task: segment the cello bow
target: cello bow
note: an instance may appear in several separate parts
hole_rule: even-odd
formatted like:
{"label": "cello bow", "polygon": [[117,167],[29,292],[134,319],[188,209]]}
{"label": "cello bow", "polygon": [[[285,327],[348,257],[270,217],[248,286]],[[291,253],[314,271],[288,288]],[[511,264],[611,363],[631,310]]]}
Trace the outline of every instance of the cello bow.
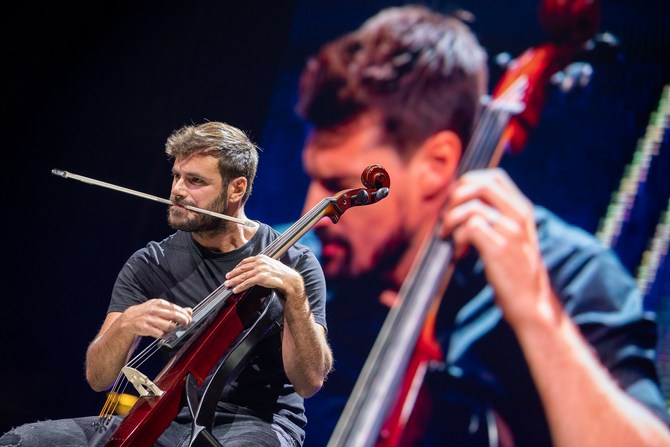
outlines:
{"label": "cello bow", "polygon": [[[439,220],[422,247],[386,318],[328,443],[328,447],[398,447],[412,444],[422,431],[422,427],[408,425],[416,404],[425,374],[431,362],[443,361],[443,352],[434,337],[434,327],[436,315],[454,269],[452,241],[437,237],[440,226]],[[567,2],[556,0],[543,0],[539,8],[539,17],[551,38],[549,42],[529,49],[509,64],[507,70],[494,89],[491,100],[486,104],[457,172],[459,176],[471,170],[494,167],[498,164],[504,152],[519,152],[525,144],[530,129],[537,124],[545,101],[545,88],[554,74],[566,66],[574,56],[594,34],[599,21],[600,5],[598,1],[578,0]]]}
{"label": "cello bow", "polygon": [[[176,344],[186,331],[190,329],[188,337],[168,363],[159,373],[153,382],[146,383],[146,376],[140,375],[148,392],[142,394],[105,443],[105,447],[150,447],[171,422],[192,392],[200,386],[222,358],[227,362],[229,354],[238,350],[241,335],[255,327],[257,322],[269,312],[274,312],[268,307],[277,301],[274,296],[265,300],[267,294],[264,288],[254,287],[239,294],[233,294],[231,289],[222,285],[202,301],[208,300],[207,315],[199,319],[195,328],[178,328],[166,336],[162,343],[168,346]],[[324,198],[263,250],[262,254],[277,259],[282,255],[322,218],[327,216],[334,223],[338,222],[343,213],[352,207],[373,204],[385,198],[389,194],[390,178],[384,168],[378,165],[370,165],[363,172],[360,179],[365,187],[344,190],[331,197]],[[239,371],[238,364],[224,371],[230,375],[216,378],[225,384]],[[109,422],[109,415],[101,415],[99,426],[101,433]],[[213,445],[218,443],[206,431],[199,434]]]}

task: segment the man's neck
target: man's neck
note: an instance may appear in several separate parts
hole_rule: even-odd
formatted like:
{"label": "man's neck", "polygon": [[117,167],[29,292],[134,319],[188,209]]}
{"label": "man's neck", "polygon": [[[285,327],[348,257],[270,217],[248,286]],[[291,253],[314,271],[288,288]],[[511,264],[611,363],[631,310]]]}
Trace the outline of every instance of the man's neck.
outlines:
{"label": "man's neck", "polygon": [[[195,241],[203,247],[214,252],[218,252],[223,253],[232,251],[246,244],[254,235],[258,229],[258,226],[251,227],[231,222],[228,222],[224,230],[200,232],[193,232],[192,235]],[[246,221],[246,217],[243,213],[237,217]]]}

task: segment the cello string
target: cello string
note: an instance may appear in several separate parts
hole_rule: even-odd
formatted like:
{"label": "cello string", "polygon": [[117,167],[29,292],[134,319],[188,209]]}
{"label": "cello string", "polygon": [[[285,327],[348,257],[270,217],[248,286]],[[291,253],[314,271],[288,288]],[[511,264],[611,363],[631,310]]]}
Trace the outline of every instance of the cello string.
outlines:
{"label": "cello string", "polygon": [[[116,409],[118,405],[118,396],[124,392],[127,388],[129,381],[121,371],[117,376],[117,377],[111,389],[105,404],[102,409],[99,416],[100,421],[109,419]],[[154,340],[138,354],[131,359],[125,366],[129,366],[137,369],[153,355],[158,352],[160,348],[158,339]]]}
{"label": "cello string", "polygon": [[483,111],[479,123],[471,140],[464,154],[463,162],[459,166],[459,175],[470,170],[474,167],[479,165],[484,157],[488,154],[489,150],[485,151],[475,151],[473,148],[477,148],[488,147],[494,139],[491,136],[492,131],[496,126],[497,117],[496,100],[492,100]]}
{"label": "cello string", "polygon": [[[522,105],[521,101],[526,92],[528,84],[527,78],[524,76],[519,78],[499,96],[490,101],[483,113],[482,125],[477,127],[476,138],[471,141],[463,161],[461,171],[466,172],[472,169],[487,167],[495,152],[499,145],[499,140],[503,129],[507,126],[511,113],[520,113]],[[470,150],[474,147],[484,148],[487,150]],[[485,143],[480,142],[483,136]]]}
{"label": "cello string", "polygon": [[112,388],[108,394],[106,401],[99,415],[99,422],[104,423],[110,419],[116,407],[115,408],[114,401],[116,395],[118,399],[119,392],[117,391],[119,382],[122,377],[122,374],[119,374],[116,379]]}
{"label": "cello string", "polygon": [[[496,107],[496,103],[492,103],[491,107],[487,107],[483,113],[481,124],[477,129],[475,135],[467,149],[464,158],[464,163],[460,164],[459,173],[461,174],[476,168],[483,168],[495,148],[497,139],[491,136],[491,135],[504,126],[507,119],[502,112],[502,109]],[[484,151],[475,151],[471,149],[475,147],[486,148]]]}

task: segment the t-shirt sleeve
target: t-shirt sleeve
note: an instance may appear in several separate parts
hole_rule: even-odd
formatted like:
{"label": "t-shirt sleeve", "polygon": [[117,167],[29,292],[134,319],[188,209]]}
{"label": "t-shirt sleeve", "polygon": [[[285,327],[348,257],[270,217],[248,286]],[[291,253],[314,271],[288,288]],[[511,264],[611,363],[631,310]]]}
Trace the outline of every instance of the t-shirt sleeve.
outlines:
{"label": "t-shirt sleeve", "polygon": [[108,308],[108,312],[122,312],[131,306],[143,303],[148,299],[146,290],[140,279],[145,273],[148,267],[143,250],[137,250],[126,262],[118,274],[114,285],[112,291],[110,302]]}
{"label": "t-shirt sleeve", "polygon": [[619,386],[631,396],[648,407],[669,425],[670,420],[666,403],[661,392],[655,362],[657,338],[657,326],[654,314],[644,309],[642,296],[633,277],[622,264],[614,251],[602,245],[590,235],[559,226],[552,233],[559,234],[562,241],[571,241],[570,245],[548,241],[554,248],[544,254],[552,279],[552,284],[563,302],[565,310],[571,317]]}
{"label": "t-shirt sleeve", "polygon": [[657,327],[654,313],[644,310],[641,295],[634,280],[625,270],[610,250],[604,250],[595,254],[574,278],[570,287],[573,298],[572,302],[568,307],[580,329],[590,343],[596,350],[602,362],[620,386],[630,395],[647,406],[670,425],[670,419],[665,401],[660,390],[655,362],[655,353],[657,341]]}

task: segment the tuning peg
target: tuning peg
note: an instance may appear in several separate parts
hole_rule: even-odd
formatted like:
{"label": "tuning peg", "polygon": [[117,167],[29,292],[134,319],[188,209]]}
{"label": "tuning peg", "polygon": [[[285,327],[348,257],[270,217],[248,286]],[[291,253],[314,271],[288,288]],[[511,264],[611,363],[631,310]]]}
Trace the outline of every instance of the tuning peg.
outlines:
{"label": "tuning peg", "polygon": [[508,52],[501,52],[496,55],[493,59],[496,66],[503,70],[506,70],[511,62],[513,61],[513,59],[512,55]]}
{"label": "tuning peg", "polygon": [[593,38],[589,40],[589,45],[595,49],[597,47],[614,48],[618,48],[620,45],[620,40],[616,36],[609,32],[597,33]]}
{"label": "tuning peg", "polygon": [[587,86],[591,80],[593,75],[593,69],[592,65],[586,62],[575,62],[570,64],[563,70],[556,73],[551,77],[550,82],[558,87],[562,92],[566,93],[575,89],[576,88],[583,88]]}

